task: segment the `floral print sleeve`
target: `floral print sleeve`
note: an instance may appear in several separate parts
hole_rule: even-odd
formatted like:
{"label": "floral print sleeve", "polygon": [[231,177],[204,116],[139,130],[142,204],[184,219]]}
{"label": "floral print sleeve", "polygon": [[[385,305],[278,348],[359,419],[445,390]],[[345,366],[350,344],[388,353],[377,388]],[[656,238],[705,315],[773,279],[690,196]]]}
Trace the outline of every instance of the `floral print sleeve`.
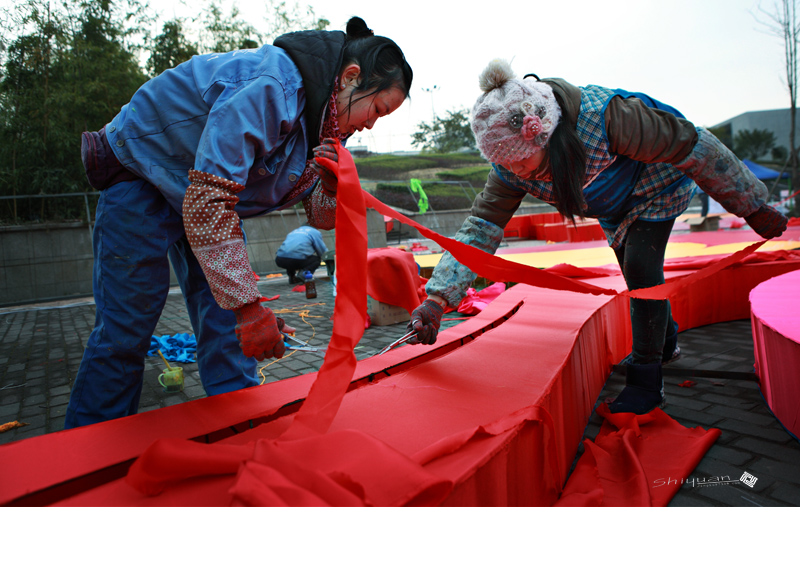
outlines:
{"label": "floral print sleeve", "polygon": [[189,243],[205,274],[215,299],[221,308],[232,310],[260,300],[260,296],[248,257],[239,218],[234,209],[239,199],[236,194],[244,189],[244,185],[207,173],[190,170],[189,177],[191,183],[184,198],[183,207],[184,226]]}
{"label": "floral print sleeve", "polygon": [[[465,266],[455,260],[450,253],[446,252],[437,265],[430,280],[426,283],[426,292],[430,295],[436,295],[446,300],[450,306],[457,307],[466,294],[467,290],[477,275]],[[469,216],[455,236],[456,240],[480,249],[488,253],[494,254],[503,238],[503,230],[495,224],[474,216]]]}

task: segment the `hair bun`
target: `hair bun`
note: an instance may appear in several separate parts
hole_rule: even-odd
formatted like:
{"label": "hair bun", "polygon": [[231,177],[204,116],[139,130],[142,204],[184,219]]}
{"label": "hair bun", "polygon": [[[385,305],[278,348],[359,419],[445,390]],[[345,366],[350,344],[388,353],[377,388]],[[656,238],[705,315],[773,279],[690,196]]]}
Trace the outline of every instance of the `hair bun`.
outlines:
{"label": "hair bun", "polygon": [[487,93],[497,88],[501,87],[507,82],[516,77],[508,61],[500,59],[495,59],[489,63],[479,76],[479,85],[481,90]]}
{"label": "hair bun", "polygon": [[356,39],[374,36],[374,32],[370,29],[362,18],[355,16],[348,21],[346,28],[346,32],[349,37]]}

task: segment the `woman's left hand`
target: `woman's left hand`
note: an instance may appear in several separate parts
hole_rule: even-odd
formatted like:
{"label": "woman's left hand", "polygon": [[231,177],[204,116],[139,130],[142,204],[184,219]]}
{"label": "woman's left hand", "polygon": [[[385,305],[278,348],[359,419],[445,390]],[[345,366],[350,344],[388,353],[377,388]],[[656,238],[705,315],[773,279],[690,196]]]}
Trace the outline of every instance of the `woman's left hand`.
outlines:
{"label": "woman's left hand", "polygon": [[320,158],[325,158],[338,163],[338,155],[333,145],[335,141],[329,138],[325,138],[321,144],[313,149],[314,157],[314,161],[310,164],[315,173],[320,177],[320,184],[326,195],[335,199],[338,186],[338,179],[336,175],[328,169],[318,163]]}
{"label": "woman's left hand", "polygon": [[758,210],[745,218],[745,220],[756,233],[765,239],[770,239],[781,236],[786,229],[788,224],[788,218],[775,208],[767,204],[763,204]]}

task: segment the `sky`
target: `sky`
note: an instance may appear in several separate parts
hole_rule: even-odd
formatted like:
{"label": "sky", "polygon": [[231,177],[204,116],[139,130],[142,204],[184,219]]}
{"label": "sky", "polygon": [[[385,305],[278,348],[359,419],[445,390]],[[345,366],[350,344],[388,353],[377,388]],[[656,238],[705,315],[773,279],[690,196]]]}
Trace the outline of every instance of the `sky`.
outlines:
{"label": "sky", "polygon": [[[444,117],[447,110],[471,109],[480,94],[477,76],[494,57],[508,59],[519,77],[531,72],[543,77],[560,77],[578,86],[592,84],[643,92],[677,108],[696,125],[710,126],[749,111],[789,107],[782,42],[757,21],[768,21],[758,10],[758,0],[587,0],[452,2],[411,0],[397,3],[356,0],[299,2],[313,7],[317,15],[331,20],[330,29],[343,29],[349,16],[360,15],[376,33],[394,39],[403,50],[415,74],[410,99],[391,116],[380,119],[372,130],[353,137],[347,144],[364,144],[374,151],[385,152],[411,149],[410,138],[419,122],[432,119],[433,112]],[[241,11],[259,3],[240,0]],[[774,0],[766,0],[761,7],[773,11]]]}
{"label": "sky", "polygon": [[[551,0],[493,0],[486,2],[456,2],[437,0],[406,0],[399,2],[368,0],[296,0],[298,6],[312,6],[317,16],[330,20],[329,29],[344,29],[349,16],[358,15],[378,34],[392,38],[401,47],[415,74],[409,99],[394,114],[380,119],[372,130],[354,135],[347,144],[366,146],[373,152],[412,151],[411,136],[420,122],[466,108],[470,110],[480,93],[477,80],[481,70],[494,58],[508,59],[518,76],[533,72],[542,77],[560,77],[578,86],[591,84],[643,92],[676,108],[697,125],[710,126],[749,111],[786,108],[789,104],[781,39],[773,35],[757,20],[768,21],[758,10],[759,5],[774,13],[776,0]],[[241,12],[255,27],[265,29],[265,3],[260,0],[235,0]],[[193,10],[179,0],[150,0],[164,19],[191,14]],[[234,0],[222,0],[225,7]]]}

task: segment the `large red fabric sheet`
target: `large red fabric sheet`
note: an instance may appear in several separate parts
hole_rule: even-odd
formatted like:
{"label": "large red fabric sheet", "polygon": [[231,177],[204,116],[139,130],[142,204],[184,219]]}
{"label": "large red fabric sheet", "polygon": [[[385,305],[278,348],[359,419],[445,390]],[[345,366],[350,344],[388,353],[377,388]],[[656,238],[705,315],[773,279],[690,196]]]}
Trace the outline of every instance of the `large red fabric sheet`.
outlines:
{"label": "large red fabric sheet", "polygon": [[[0,504],[139,505],[285,505],[337,504],[550,505],[556,502],[596,398],[611,367],[629,351],[628,300],[619,274],[579,280],[505,261],[431,232],[395,213],[360,190],[354,166],[346,151],[340,151],[337,253],[340,292],[336,301],[334,333],[320,373],[16,443],[0,448]],[[443,332],[434,347],[407,347],[357,363],[352,350],[362,333],[366,311],[366,268],[365,204],[413,226],[442,245],[478,273],[493,280],[523,282],[494,300],[479,316]],[[685,330],[708,318],[694,311],[716,303],[715,322],[747,317],[748,310],[727,299],[741,297],[737,290],[719,290],[719,278],[742,279],[751,287],[780,271],[800,267],[798,260],[731,267],[732,259],[687,283],[687,271],[670,272],[668,283],[680,283],[681,291],[673,296],[673,311]],[[681,295],[710,293],[716,284],[716,300],[680,299]],[[57,468],[48,460],[60,452]],[[206,439],[209,445],[186,441]]]}

